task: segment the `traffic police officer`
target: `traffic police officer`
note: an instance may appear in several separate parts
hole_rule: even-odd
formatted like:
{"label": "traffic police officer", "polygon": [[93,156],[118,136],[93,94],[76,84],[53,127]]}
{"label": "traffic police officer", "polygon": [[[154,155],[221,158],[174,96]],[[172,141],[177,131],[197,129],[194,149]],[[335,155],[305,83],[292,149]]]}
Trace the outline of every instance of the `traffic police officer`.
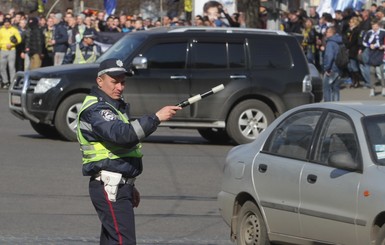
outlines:
{"label": "traffic police officer", "polygon": [[102,229],[100,239],[100,244],[120,244],[131,245],[136,244],[135,227],[133,207],[137,207],[141,197],[134,185],[135,178],[142,172],[142,154],[140,150],[141,146],[140,142],[156,130],[160,122],[171,119],[181,107],[175,106],[165,106],[157,112],[151,115],[147,115],[133,121],[128,120],[128,112],[129,106],[123,101],[122,96],[125,85],[125,77],[131,74],[123,66],[122,61],[115,59],[107,59],[100,63],[96,81],[98,86],[93,88],[90,95],[86,97],[78,116],[77,133],[83,156],[83,175],[90,176],[89,189],[90,197],[102,224]]}
{"label": "traffic police officer", "polygon": [[95,32],[93,29],[86,29],[83,34],[82,42],[78,43],[73,43],[67,50],[66,56],[65,57],[63,61],[63,64],[68,64],[75,63],[73,64],[93,63],[101,54],[101,47],[95,43],[94,44],[95,34],[96,30]]}

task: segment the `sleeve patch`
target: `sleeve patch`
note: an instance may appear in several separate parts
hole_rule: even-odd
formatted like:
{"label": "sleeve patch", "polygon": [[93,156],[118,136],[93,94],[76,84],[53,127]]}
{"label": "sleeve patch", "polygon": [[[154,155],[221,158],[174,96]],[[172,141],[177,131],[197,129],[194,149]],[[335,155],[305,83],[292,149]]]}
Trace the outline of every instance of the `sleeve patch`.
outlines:
{"label": "sleeve patch", "polygon": [[100,113],[104,120],[107,121],[112,121],[117,119],[116,113],[115,115],[111,110],[105,109],[107,110],[101,110]]}

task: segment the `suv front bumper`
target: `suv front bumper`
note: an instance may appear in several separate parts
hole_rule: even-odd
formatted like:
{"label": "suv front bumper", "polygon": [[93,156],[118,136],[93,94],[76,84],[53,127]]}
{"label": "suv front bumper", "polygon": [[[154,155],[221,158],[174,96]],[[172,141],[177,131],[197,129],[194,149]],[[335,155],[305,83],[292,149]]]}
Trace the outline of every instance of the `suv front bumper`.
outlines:
{"label": "suv front bumper", "polygon": [[33,92],[35,84],[31,84],[29,77],[29,71],[25,72],[18,72],[15,77],[15,78],[11,83],[9,90],[9,108],[11,113],[17,117],[23,120],[29,120],[38,123],[52,124],[53,117],[54,111],[42,109],[38,109],[41,105],[41,95],[35,94]]}

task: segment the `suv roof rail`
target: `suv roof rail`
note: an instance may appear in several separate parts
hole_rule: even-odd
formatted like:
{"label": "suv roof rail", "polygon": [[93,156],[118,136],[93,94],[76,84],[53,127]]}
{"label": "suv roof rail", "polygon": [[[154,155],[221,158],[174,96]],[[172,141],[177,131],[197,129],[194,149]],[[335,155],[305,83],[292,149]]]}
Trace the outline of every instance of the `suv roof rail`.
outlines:
{"label": "suv roof rail", "polygon": [[239,32],[248,33],[259,33],[268,34],[285,35],[289,35],[286,32],[278,30],[268,30],[264,29],[248,28],[228,27],[177,27],[171,27],[170,29],[169,27],[169,32],[193,32],[197,31],[202,32],[213,32],[234,33],[241,33]]}

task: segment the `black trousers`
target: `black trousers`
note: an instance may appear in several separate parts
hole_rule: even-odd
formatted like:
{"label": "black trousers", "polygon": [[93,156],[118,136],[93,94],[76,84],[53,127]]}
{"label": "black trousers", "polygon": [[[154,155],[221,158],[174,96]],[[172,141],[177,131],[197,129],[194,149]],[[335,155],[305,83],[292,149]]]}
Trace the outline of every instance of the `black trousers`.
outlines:
{"label": "black trousers", "polygon": [[123,185],[119,185],[118,196],[117,194],[116,202],[109,201],[107,194],[104,189],[103,182],[91,179],[89,183],[89,192],[91,200],[95,208],[102,225],[100,239],[100,245],[136,245],[135,224],[134,213],[132,203],[133,186],[127,184]]}

